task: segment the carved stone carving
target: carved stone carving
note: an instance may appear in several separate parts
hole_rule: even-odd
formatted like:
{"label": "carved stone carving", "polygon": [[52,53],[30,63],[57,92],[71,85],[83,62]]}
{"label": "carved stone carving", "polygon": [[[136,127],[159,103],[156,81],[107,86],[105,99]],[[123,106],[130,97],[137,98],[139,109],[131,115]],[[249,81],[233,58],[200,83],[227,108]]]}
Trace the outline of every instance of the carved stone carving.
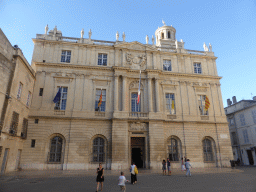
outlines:
{"label": "carved stone carving", "polygon": [[134,131],[147,131],[147,127],[148,127],[146,123],[143,123],[138,122],[134,123],[131,123],[129,126],[129,130]]}
{"label": "carved stone carving", "polygon": [[67,84],[70,82],[70,79],[60,78],[56,78],[56,83]]}
{"label": "carved stone carving", "polygon": [[140,55],[134,56],[133,54],[129,53],[127,53],[126,58],[127,64],[130,65],[135,64],[141,66],[139,67],[143,67],[146,63],[146,55]]}
{"label": "carved stone carving", "polygon": [[196,88],[196,90],[195,88],[196,92],[206,92],[207,90],[207,88]]}
{"label": "carved stone carving", "polygon": [[170,85],[177,85],[175,81],[169,80],[165,80],[160,83],[163,85],[165,84]]}
{"label": "carved stone carving", "polygon": [[[137,88],[138,90],[139,86],[139,80],[138,80],[131,82],[129,89],[130,87],[130,89],[135,88]],[[143,85],[142,82],[140,85],[142,86],[139,88],[143,89]]]}

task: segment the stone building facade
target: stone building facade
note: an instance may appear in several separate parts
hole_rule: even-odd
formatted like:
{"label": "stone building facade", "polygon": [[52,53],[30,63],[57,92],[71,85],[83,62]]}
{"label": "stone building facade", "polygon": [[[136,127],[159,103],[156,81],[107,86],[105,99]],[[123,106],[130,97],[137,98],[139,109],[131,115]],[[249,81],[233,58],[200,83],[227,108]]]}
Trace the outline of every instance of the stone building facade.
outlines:
{"label": "stone building facade", "polygon": [[256,96],[254,96],[252,100],[242,100],[237,103],[236,98],[234,95],[233,99],[233,103],[229,98],[227,101],[228,105],[225,109],[226,116],[229,123],[229,128],[234,159],[235,161],[239,160],[244,165],[256,165]]}
{"label": "stone building facade", "polygon": [[25,58],[21,50],[17,45],[13,46],[11,44],[1,29],[0,30],[0,118],[0,168],[0,173],[5,173],[11,171],[17,170],[20,165],[20,159],[22,152],[24,142],[26,138],[26,135],[28,123],[28,116],[33,90],[35,78],[35,73]]}
{"label": "stone building facade", "polygon": [[[89,38],[83,38],[85,32],[81,30],[81,38],[64,37],[56,27],[48,32],[48,25],[44,34],[38,34],[34,40],[34,48],[32,66],[36,72],[36,81],[34,89],[34,95],[29,115],[29,121],[28,138],[25,144],[21,161],[22,169],[93,169],[97,167],[99,162],[103,162],[104,167],[108,169],[127,169],[133,160],[140,168],[161,169],[161,162],[168,157],[172,160],[172,167],[180,168],[180,159],[184,156],[188,157],[193,163],[194,167],[219,167],[230,166],[229,160],[232,156],[228,126],[223,107],[220,85],[216,67],[216,58],[211,50],[199,51],[184,49],[184,41],[176,41],[176,31],[174,27],[165,25],[156,30],[155,37],[153,35],[151,45],[147,35],[146,44],[125,41],[125,34],[122,35],[124,41],[119,41],[119,33],[116,34],[116,41],[104,41],[91,39],[92,31],[88,33]],[[54,104],[53,100],[59,91],[61,96],[61,100]],[[210,102],[210,109],[205,110],[205,103],[206,95]],[[137,102],[140,87],[140,103]],[[98,105],[100,98],[102,96],[102,104]]]}

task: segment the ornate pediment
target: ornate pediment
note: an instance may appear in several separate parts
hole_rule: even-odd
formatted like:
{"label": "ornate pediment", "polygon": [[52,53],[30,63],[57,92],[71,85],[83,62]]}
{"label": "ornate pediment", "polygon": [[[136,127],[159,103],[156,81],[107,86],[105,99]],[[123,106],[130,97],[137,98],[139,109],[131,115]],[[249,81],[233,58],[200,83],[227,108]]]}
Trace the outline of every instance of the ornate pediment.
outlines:
{"label": "ornate pediment", "polygon": [[126,56],[126,63],[129,65],[135,65],[140,66],[140,68],[144,67],[144,66],[146,63],[146,58],[147,60],[146,54],[139,54],[127,53]]}
{"label": "ornate pediment", "polygon": [[134,123],[136,122],[132,123],[130,123],[129,128],[130,131],[147,131],[148,126],[147,123],[142,123],[138,122]]}

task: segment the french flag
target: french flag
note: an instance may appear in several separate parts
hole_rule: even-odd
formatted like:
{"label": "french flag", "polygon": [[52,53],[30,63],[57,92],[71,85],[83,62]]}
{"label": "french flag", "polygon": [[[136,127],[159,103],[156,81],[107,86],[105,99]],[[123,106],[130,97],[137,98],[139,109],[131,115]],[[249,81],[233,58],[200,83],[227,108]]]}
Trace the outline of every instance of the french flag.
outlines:
{"label": "french flag", "polygon": [[139,84],[138,92],[137,105],[138,105],[140,101],[140,92],[141,78],[141,71],[140,69],[140,73]]}

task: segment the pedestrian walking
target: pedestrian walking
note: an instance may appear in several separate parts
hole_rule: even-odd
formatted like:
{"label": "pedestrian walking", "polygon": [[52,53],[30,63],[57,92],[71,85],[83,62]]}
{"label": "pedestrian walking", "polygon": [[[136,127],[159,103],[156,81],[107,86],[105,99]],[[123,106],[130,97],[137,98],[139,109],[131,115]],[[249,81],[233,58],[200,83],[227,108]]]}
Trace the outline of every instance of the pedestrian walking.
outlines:
{"label": "pedestrian walking", "polygon": [[163,160],[162,165],[163,175],[166,175],[166,162],[167,161]]}
{"label": "pedestrian walking", "polygon": [[137,183],[137,176],[136,171],[138,173],[137,167],[136,166],[134,162],[133,162],[130,169],[131,175],[131,183],[133,184]]}
{"label": "pedestrian walking", "polygon": [[171,163],[168,157],[167,160],[167,165],[168,175],[171,175]]}
{"label": "pedestrian walking", "polygon": [[181,158],[181,170],[184,171],[186,170],[184,163],[183,158]]}
{"label": "pedestrian walking", "polygon": [[97,169],[97,173],[96,171],[97,175],[96,180],[97,184],[97,188],[96,192],[98,192],[99,188],[99,184],[101,184],[101,190],[100,191],[104,190],[103,189],[104,175],[104,168],[102,168],[102,164],[100,163],[99,162],[99,167]]}
{"label": "pedestrian walking", "polygon": [[124,175],[124,172],[121,172],[121,176],[119,177],[119,181],[118,185],[120,186],[121,191],[127,192],[126,191],[125,181],[126,182],[130,182],[127,180],[126,179]]}
{"label": "pedestrian walking", "polygon": [[192,167],[190,163],[190,161],[188,158],[186,162],[185,163],[185,167],[187,171],[186,174],[187,177],[189,175],[191,178],[191,174],[190,170]]}

